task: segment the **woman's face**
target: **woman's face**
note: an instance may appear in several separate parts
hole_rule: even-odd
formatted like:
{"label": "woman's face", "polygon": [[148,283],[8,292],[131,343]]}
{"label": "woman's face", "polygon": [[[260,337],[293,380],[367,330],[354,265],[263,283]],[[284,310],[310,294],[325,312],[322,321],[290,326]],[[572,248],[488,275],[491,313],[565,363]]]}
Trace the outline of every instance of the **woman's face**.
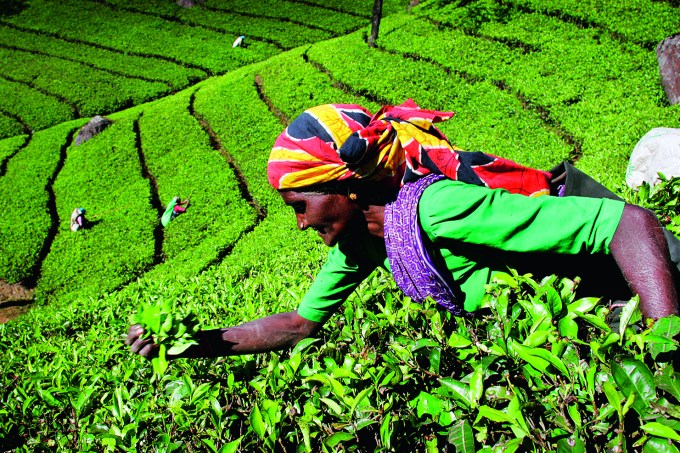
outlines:
{"label": "woman's face", "polygon": [[366,220],[360,207],[345,195],[290,191],[281,191],[280,194],[286,204],[294,209],[298,227],[302,230],[309,228],[316,230],[326,245],[333,246],[341,239],[366,229]]}

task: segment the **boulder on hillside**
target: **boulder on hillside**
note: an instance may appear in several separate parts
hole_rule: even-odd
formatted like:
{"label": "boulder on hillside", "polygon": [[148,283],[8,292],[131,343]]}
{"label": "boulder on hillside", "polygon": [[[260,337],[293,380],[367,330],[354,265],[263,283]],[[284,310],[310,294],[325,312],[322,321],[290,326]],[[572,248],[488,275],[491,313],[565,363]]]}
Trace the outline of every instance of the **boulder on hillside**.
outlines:
{"label": "boulder on hillside", "polygon": [[81,128],[75,140],[75,146],[79,145],[87,141],[100,133],[114,122],[107,118],[97,115],[90,120],[86,125]]}
{"label": "boulder on hillside", "polygon": [[660,72],[662,84],[671,106],[680,102],[680,32],[665,39],[657,46],[656,51]]}
{"label": "boulder on hillside", "polygon": [[204,0],[177,0],[177,5],[186,8],[191,8],[197,4],[202,2],[203,4]]}

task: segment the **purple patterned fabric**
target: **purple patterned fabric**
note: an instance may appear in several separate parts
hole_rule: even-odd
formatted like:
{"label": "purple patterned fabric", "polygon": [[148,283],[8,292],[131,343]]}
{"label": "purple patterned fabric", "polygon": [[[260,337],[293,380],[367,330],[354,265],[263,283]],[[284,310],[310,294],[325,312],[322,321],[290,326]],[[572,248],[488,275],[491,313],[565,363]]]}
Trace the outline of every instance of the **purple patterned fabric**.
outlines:
{"label": "purple patterned fabric", "polygon": [[437,303],[455,315],[466,315],[446,278],[435,265],[423,242],[422,232],[418,220],[418,203],[424,190],[431,184],[445,178],[441,175],[431,174],[418,180],[406,184],[401,188],[395,201],[385,206],[385,219],[384,228],[386,248],[392,274],[398,286],[407,296],[420,303],[428,296],[432,297]]}

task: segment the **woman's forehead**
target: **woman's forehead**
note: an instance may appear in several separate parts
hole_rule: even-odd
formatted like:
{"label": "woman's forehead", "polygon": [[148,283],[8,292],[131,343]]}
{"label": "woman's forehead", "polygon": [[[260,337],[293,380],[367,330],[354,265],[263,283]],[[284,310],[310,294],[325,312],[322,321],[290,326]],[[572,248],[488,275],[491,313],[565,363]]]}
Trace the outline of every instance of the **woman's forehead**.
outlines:
{"label": "woman's forehead", "polygon": [[279,193],[286,204],[291,204],[301,202],[305,202],[313,200],[317,201],[324,198],[331,198],[337,196],[337,194],[331,194],[316,192],[307,192],[292,190],[287,190],[285,191],[279,191]]}

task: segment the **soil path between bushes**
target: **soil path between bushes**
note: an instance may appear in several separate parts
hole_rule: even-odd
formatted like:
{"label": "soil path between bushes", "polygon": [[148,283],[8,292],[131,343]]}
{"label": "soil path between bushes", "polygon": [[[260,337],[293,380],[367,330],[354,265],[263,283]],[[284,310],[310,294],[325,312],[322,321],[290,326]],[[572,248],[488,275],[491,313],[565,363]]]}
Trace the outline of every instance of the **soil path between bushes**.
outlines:
{"label": "soil path between bushes", "polygon": [[27,288],[19,283],[15,284],[8,284],[0,279],[0,324],[4,324],[11,320],[16,318],[29,310],[33,302],[34,290]]}

